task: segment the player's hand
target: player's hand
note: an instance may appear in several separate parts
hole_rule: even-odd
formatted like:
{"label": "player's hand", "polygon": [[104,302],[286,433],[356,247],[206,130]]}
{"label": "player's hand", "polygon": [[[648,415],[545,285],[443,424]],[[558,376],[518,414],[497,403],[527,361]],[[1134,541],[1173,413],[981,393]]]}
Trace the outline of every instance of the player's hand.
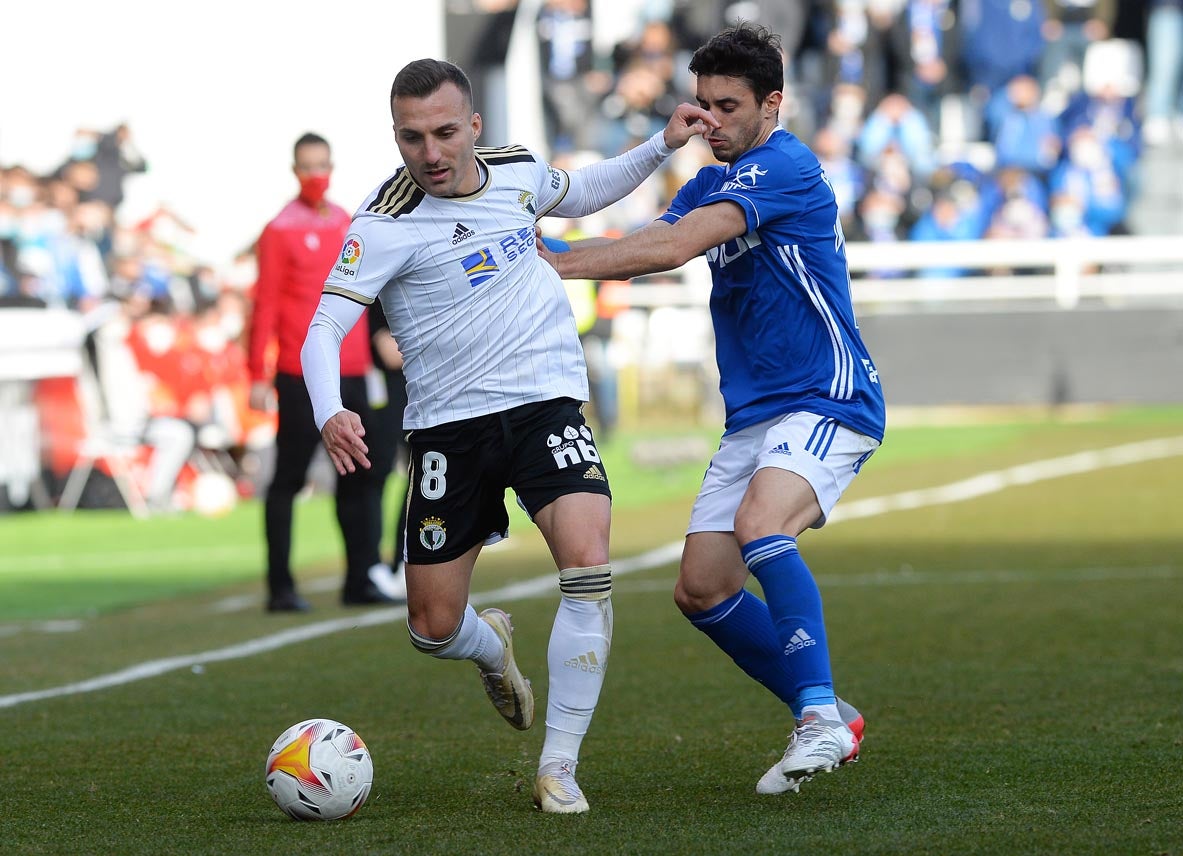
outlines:
{"label": "player's hand", "polygon": [[693,136],[704,136],[714,129],[720,127],[720,123],[710,112],[690,103],[683,103],[678,106],[669,120],[663,134],[665,144],[671,148],[682,148]]}
{"label": "player's hand", "polygon": [[248,403],[250,408],[255,411],[268,412],[272,410],[272,389],[271,384],[265,381],[255,381],[250,384]]}
{"label": "player's hand", "polygon": [[368,449],[362,438],[366,432],[358,414],[348,410],[342,410],[332,416],[325,424],[321,432],[325,447],[338,474],[343,476],[356,471],[355,462],[368,470],[371,465],[367,457]]}
{"label": "player's hand", "polygon": [[540,229],[536,228],[536,248],[539,256],[558,272],[559,268],[558,253],[565,252],[570,248],[567,242],[557,239],[543,236]]}

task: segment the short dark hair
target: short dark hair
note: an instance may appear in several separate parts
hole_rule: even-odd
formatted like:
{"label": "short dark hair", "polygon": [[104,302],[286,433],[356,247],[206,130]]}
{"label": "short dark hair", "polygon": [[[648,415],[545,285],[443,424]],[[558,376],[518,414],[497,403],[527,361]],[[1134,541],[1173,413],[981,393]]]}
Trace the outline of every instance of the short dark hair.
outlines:
{"label": "short dark hair", "polygon": [[307,132],[298,138],[293,147],[293,158],[295,159],[298,149],[306,145],[323,145],[331,149],[328,142],[324,137],[312,132]]}
{"label": "short dark hair", "polygon": [[771,92],[782,91],[784,86],[784,72],[781,37],[764,27],[748,22],[741,21],[712,38],[695,52],[688,69],[697,76],[725,76],[744,80],[752,90],[758,102],[762,102]]}
{"label": "short dark hair", "polygon": [[446,83],[450,82],[460,90],[471,108],[472,102],[472,88],[469,78],[461,68],[449,62],[432,59],[419,59],[409,63],[400,70],[393,81],[390,97],[391,101],[398,97],[426,98]]}

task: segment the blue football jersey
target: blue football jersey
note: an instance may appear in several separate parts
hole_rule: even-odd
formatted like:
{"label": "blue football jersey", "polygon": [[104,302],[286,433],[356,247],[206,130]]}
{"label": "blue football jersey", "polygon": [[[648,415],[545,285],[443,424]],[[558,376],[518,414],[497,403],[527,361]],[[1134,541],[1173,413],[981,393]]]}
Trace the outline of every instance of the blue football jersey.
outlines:
{"label": "blue football jersey", "polygon": [[778,128],[764,144],[743,155],[732,167],[707,166],[682,187],[661,219],[673,223],[696,208],[725,201],[740,205],[748,224],[748,233],[706,253],[713,281],[710,305],[715,333],[721,392],[725,405],[727,434],[776,416],[804,410],[832,418],[858,432],[882,441],[884,429],[884,401],[878,373],[860,336],[852,305],[844,242],[835,197],[814,154],[792,134]]}

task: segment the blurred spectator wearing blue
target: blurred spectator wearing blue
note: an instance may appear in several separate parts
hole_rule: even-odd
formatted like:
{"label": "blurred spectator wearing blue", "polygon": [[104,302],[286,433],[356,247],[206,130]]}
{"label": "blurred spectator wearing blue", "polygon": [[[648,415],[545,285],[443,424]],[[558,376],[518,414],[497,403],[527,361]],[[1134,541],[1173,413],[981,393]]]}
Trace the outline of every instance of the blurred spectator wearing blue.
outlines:
{"label": "blurred spectator wearing blue", "polygon": [[[96,202],[80,203],[77,189],[61,179],[38,180],[25,170],[10,171],[8,208],[11,220],[4,230],[10,233],[8,255],[12,267],[8,274],[15,282],[14,292],[39,305],[87,310],[104,297],[107,291],[107,273],[103,257],[91,234],[96,223],[101,228],[105,216],[106,206]],[[13,205],[13,195],[20,205]]]}
{"label": "blurred spectator wearing blue", "polygon": [[905,156],[892,145],[882,152],[875,169],[871,174],[868,191],[873,190],[892,196],[899,200],[905,212],[903,216],[908,224],[914,224],[919,215],[918,209],[926,207],[929,203],[928,192],[925,186],[915,182]]}
{"label": "blurred spectator wearing blue", "polygon": [[1055,238],[1074,237],[1091,237],[1095,235],[1085,222],[1085,212],[1084,203],[1072,193],[1065,192],[1054,195],[1051,200],[1049,217],[1050,223],[1050,236]]}
{"label": "blurred spectator wearing blue", "polygon": [[1145,97],[1145,124],[1143,130],[1144,140],[1148,145],[1159,146],[1171,141],[1173,124],[1177,132],[1183,135],[1183,0],[1150,0],[1146,34],[1147,74]]}
{"label": "blurred spectator wearing blue", "polygon": [[836,0],[833,5],[833,16],[827,42],[831,65],[830,78],[833,82],[865,84],[867,75],[865,47],[867,41],[869,25],[865,0]]}
{"label": "blurred spectator wearing blue", "polygon": [[825,81],[828,85],[851,83],[865,87],[870,103],[877,103],[887,92],[902,88],[912,69],[907,18],[905,12],[911,0],[831,0],[831,2],[816,4],[812,26],[819,31],[815,37],[824,37],[825,59]]}
{"label": "blurred spectator wearing blue", "polygon": [[1052,174],[1050,188],[1054,196],[1066,195],[1076,200],[1083,213],[1083,223],[1092,235],[1103,236],[1122,230],[1127,211],[1127,199],[1122,184],[1107,150],[1089,125],[1079,125],[1068,140],[1067,157]]}
{"label": "blurred spectator wearing blue", "polygon": [[1044,44],[1042,32],[1044,9],[1039,0],[961,0],[959,7],[959,26],[963,65],[969,87],[993,92],[1003,87],[1011,79],[1021,74],[1037,75]]}
{"label": "blurred spectator wearing blue", "polygon": [[[851,229],[846,232],[847,240],[880,243],[896,243],[906,238],[908,231],[908,227],[903,218],[906,210],[905,202],[898,196],[871,188],[861,199],[858,204],[858,216]],[[870,271],[870,275],[877,279],[887,279],[904,277],[905,273],[902,269],[889,268]]]}
{"label": "blurred spectator wearing blue", "polygon": [[1041,186],[1033,193],[1023,179],[1025,174],[1020,170],[1006,170],[999,176],[1003,194],[989,216],[989,221],[984,234],[986,239],[1034,240],[1048,237],[1049,225],[1046,203],[1046,195]]}
{"label": "blurred spectator wearing blue", "polygon": [[862,240],[880,243],[895,243],[907,237],[908,227],[903,218],[905,211],[904,203],[898,196],[878,190],[871,189],[859,202],[857,228],[849,236],[854,240]]}
{"label": "blurred spectator wearing blue", "polygon": [[[914,241],[967,241],[981,238],[984,231],[984,216],[978,191],[971,181],[959,177],[947,187],[937,191],[934,195],[932,206],[924,212],[912,228],[908,238]],[[930,268],[923,271],[921,275],[927,278],[947,278],[963,276],[969,272],[964,268],[952,266],[944,268]]]}
{"label": "blurred spectator wearing blue", "polygon": [[1037,208],[1045,217],[1049,208],[1049,195],[1044,177],[1038,177],[1021,166],[1012,165],[998,167],[992,174],[983,180],[980,188],[981,206],[987,220],[993,220],[1000,209],[1013,200],[1019,199]]}
{"label": "blurred spectator wearing blue", "polygon": [[853,157],[850,143],[834,129],[828,125],[821,128],[814,137],[813,148],[836,198],[839,216],[844,228],[849,227],[854,220],[856,213],[856,204],[866,190],[866,174],[864,169]]}
{"label": "blurred spectator wearing blue", "polygon": [[1141,89],[1140,61],[1135,48],[1128,42],[1113,40],[1091,46],[1085,61],[1083,89],[1072,98],[1060,116],[1061,134],[1065,142],[1081,127],[1090,127],[1105,149],[1127,195],[1134,193],[1135,167],[1141,153],[1141,128],[1138,116],[1137,97]]}
{"label": "blurred spectator wearing blue", "polygon": [[1016,166],[1040,176],[1046,176],[1059,160],[1061,143],[1057,119],[1042,107],[1040,85],[1033,76],[1021,75],[1014,78],[992,98],[987,107],[986,116],[987,139],[994,145],[997,165],[1001,167]]}
{"label": "blurred spectator wearing blue", "polygon": [[867,118],[857,141],[857,148],[860,162],[869,169],[875,169],[884,151],[893,148],[903,154],[913,175],[920,180],[928,180],[936,165],[932,131],[924,115],[901,93],[892,93],[883,98]]}
{"label": "blurred spectator wearing blue", "polygon": [[827,118],[825,124],[853,145],[857,140],[862,130],[868,100],[866,90],[859,84],[850,83],[846,84],[837,84],[832,87],[827,108]]}
{"label": "blurred spectator wearing blue", "polygon": [[906,89],[910,99],[932,124],[938,120],[940,97],[948,91],[950,84],[950,72],[948,58],[954,47],[948,33],[952,16],[949,0],[907,0],[906,14],[908,49],[911,71]]}

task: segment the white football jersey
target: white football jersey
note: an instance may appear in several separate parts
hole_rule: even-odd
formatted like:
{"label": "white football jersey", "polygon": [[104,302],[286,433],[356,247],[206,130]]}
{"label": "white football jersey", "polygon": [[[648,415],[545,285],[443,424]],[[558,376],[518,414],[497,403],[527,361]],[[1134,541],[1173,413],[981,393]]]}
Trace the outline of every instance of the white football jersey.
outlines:
{"label": "white football jersey", "polygon": [[570,304],[559,276],[536,252],[535,222],[562,200],[569,186],[568,175],[521,146],[475,149],[485,178],[479,190],[468,196],[441,199],[424,193],[403,166],[371,193],[355,214],[341,254],[323,290],[368,305],[378,298],[403,355],[409,402],[404,415],[404,428],[417,429],[506,410],[522,404],[564,397],[587,401],[588,387],[584,358]]}

